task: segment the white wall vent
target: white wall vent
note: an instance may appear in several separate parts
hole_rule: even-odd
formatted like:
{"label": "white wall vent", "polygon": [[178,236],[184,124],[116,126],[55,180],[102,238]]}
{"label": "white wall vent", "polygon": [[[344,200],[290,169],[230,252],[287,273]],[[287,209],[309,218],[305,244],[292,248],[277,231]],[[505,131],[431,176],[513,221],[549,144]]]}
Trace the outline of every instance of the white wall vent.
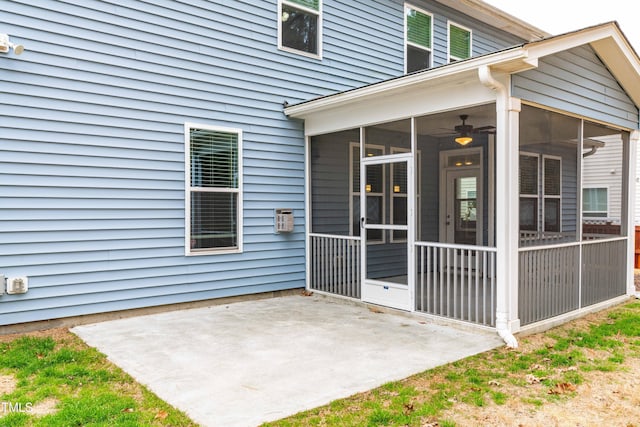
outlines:
{"label": "white wall vent", "polygon": [[275,229],[276,233],[288,233],[293,232],[294,226],[294,217],[292,209],[275,209]]}
{"label": "white wall vent", "polygon": [[7,294],[25,294],[28,290],[28,277],[24,276],[22,277],[8,277],[6,288],[7,288]]}

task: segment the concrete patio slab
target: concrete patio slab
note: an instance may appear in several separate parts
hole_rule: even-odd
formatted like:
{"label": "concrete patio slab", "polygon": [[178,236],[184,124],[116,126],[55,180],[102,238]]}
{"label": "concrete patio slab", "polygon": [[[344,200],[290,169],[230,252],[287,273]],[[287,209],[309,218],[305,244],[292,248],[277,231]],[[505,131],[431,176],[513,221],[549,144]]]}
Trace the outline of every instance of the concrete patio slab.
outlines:
{"label": "concrete patio slab", "polygon": [[468,331],[431,324],[419,317],[375,312],[364,306],[318,296],[288,296],[129,318],[75,327],[72,331],[166,401],[185,412],[195,421],[205,426],[254,426],[266,421],[274,420],[348,396],[434,367],[503,345],[497,335],[480,331]]}

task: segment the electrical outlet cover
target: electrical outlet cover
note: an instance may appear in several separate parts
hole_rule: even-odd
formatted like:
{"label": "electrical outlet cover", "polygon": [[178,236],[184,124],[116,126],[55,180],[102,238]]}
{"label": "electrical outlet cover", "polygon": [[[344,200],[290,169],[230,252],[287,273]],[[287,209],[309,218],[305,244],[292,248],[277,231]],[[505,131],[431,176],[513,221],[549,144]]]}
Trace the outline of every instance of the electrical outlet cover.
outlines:
{"label": "electrical outlet cover", "polygon": [[27,292],[28,288],[28,277],[24,276],[20,277],[9,277],[7,281],[7,294],[23,294]]}

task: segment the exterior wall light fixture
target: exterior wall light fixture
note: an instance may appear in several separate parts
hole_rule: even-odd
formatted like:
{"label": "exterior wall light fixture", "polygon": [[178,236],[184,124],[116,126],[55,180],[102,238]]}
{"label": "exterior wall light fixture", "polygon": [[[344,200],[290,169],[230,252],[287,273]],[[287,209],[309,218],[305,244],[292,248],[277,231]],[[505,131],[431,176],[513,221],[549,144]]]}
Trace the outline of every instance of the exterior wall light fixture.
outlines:
{"label": "exterior wall light fixture", "polygon": [[15,44],[10,41],[9,35],[5,34],[0,34],[0,53],[8,53],[12,48],[16,55],[20,55],[24,50],[24,46],[20,44]]}

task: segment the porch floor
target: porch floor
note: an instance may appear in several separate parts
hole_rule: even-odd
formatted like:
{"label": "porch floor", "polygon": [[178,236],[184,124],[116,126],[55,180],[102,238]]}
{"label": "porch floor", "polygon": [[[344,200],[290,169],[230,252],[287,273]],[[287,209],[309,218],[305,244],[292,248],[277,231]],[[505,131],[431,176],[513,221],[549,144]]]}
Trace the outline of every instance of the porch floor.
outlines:
{"label": "porch floor", "polygon": [[315,295],[310,297],[290,296],[149,315],[75,327],[72,331],[166,401],[184,411],[195,421],[205,426],[252,426],[296,413],[456,360],[503,345],[497,334],[476,330],[468,331],[426,323],[423,317],[369,310],[365,305]]}

